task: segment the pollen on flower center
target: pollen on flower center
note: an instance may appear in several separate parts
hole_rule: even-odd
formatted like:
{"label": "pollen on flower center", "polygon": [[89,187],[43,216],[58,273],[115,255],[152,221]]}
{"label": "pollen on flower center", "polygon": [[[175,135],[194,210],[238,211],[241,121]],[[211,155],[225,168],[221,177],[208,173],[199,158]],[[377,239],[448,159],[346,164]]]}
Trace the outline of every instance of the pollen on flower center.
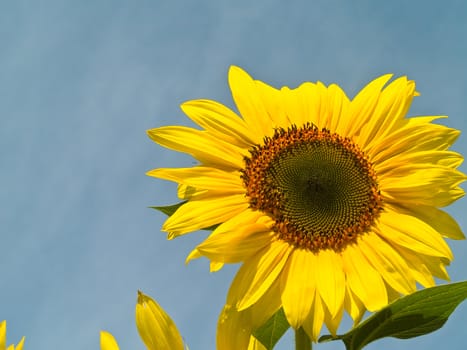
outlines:
{"label": "pollen on flower center", "polygon": [[279,238],[297,246],[314,251],[328,248],[339,251],[371,227],[382,208],[382,200],[377,186],[376,175],[371,164],[358,146],[349,139],[325,129],[320,130],[314,125],[308,124],[298,128],[294,125],[287,130],[281,128],[276,130],[273,137],[265,137],[263,145],[257,145],[250,150],[251,156],[244,159],[246,165],[242,172],[242,176],[250,206],[267,214],[276,221],[273,227]]}

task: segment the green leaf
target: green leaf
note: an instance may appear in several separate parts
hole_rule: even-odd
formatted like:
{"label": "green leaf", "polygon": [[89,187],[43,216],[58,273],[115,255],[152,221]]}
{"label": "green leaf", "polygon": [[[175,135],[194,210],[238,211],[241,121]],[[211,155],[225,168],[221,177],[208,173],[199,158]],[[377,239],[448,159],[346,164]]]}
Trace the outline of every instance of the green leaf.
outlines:
{"label": "green leaf", "polygon": [[282,308],[281,308],[262,326],[256,330],[253,334],[266,348],[268,350],[272,350],[275,345],[290,327],[284,312]]}
{"label": "green leaf", "polygon": [[149,208],[151,208],[159,211],[165,214],[170,217],[170,216],[174,214],[177,209],[187,202],[188,201],[184,201],[176,204],[165,206],[154,206]]}
{"label": "green leaf", "polygon": [[420,336],[434,331],[442,327],[456,307],[467,298],[467,281],[429,288],[416,292],[397,300],[373,315],[349,332],[343,335],[338,335],[335,339],[330,335],[326,335],[320,338],[318,342],[322,342],[339,339],[344,342],[347,350],[359,350],[371,342],[384,337],[392,337],[404,339]]}
{"label": "green leaf", "polygon": [[[170,216],[174,214],[177,209],[187,202],[188,201],[183,201],[172,205],[164,206],[153,206],[149,208],[157,210],[165,214],[170,217]],[[220,225],[216,224],[205,228],[202,229],[212,231],[218,227]]]}

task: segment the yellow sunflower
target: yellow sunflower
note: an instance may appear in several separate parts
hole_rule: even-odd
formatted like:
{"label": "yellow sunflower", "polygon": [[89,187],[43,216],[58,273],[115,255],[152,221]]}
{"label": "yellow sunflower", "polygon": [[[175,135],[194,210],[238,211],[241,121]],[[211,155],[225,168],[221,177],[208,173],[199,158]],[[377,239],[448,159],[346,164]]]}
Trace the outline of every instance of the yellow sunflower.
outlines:
{"label": "yellow sunflower", "polygon": [[211,260],[213,271],[225,263],[243,263],[232,284],[219,323],[218,347],[225,349],[246,349],[250,333],[282,307],[289,323],[295,329],[303,328],[312,340],[316,341],[323,324],[335,335],[344,310],[358,323],[366,309],[375,312],[399,296],[415,292],[417,282],[426,288],[435,284],[433,277],[449,279],[445,267],[454,258],[443,237],[462,240],[464,236],[454,219],[439,208],[449,205],[465,194],[459,186],[467,177],[456,169],[463,161],[461,154],[448,150],[459,135],[459,131],[432,122],[442,116],[405,117],[413,98],[416,94],[414,82],[403,76],[389,83],[392,75],[385,75],[371,81],[351,101],[338,85],[306,82],[294,89],[276,89],[252,78],[239,67],[230,67],[229,82],[233,97],[241,117],[223,105],[211,100],[196,100],[183,103],[181,108],[202,130],[178,126],[159,127],[148,131],[150,138],[162,146],[192,155],[200,164],[189,168],[166,168],[149,171],[147,175],[178,182],[179,196],[186,201],[164,224],[162,229],[172,238],[207,227],[218,225],[211,235],[192,252],[188,259],[204,256]]}

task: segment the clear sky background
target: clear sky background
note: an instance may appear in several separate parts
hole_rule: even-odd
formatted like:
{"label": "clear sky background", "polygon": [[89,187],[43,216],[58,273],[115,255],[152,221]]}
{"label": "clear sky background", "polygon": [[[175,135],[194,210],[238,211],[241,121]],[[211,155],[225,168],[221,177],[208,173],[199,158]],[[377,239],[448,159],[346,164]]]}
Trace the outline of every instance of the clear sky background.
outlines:
{"label": "clear sky background", "polygon": [[[304,81],[337,82],[352,96],[374,77],[389,72],[414,78],[421,95],[414,102],[409,115],[450,115],[443,123],[465,131],[453,149],[467,154],[467,2],[463,1],[204,1],[98,1],[0,1],[0,320],[7,319],[10,344],[26,334],[26,350],[66,349],[71,350],[97,349],[100,329],[111,331],[123,349],[145,349],[135,328],[134,310],[138,288],[157,299],[174,319],[191,350],[215,349],[216,320],[237,265],[210,275],[206,259],[184,264],[185,256],[208,234],[201,231],[169,242],[159,228],[166,217],[147,206],[176,203],[175,185],[145,176],[146,171],[158,167],[193,165],[193,159],[153,144],[146,135],[146,129],[171,124],[191,125],[178,106],[188,99],[211,98],[233,106],[227,82],[228,67],[235,63],[257,78],[278,87],[285,85],[293,87]],[[467,305],[460,306],[443,329],[427,336],[407,341],[391,339],[375,343],[367,349],[462,349],[466,342]],[[449,270],[453,281],[467,280],[467,242],[450,241],[456,258]],[[466,232],[466,198],[449,208]],[[291,349],[294,343],[290,333],[277,349]],[[317,349],[344,349],[341,343],[318,345]]]}

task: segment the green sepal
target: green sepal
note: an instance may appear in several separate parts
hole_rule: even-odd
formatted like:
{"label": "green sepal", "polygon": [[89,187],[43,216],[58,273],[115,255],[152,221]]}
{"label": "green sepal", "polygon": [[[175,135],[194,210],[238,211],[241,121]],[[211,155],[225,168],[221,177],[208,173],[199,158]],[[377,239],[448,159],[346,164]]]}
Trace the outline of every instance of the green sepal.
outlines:
{"label": "green sepal", "polygon": [[262,326],[256,330],[253,334],[255,338],[259,340],[266,348],[268,350],[272,350],[275,345],[290,327],[284,312],[282,308],[281,308]]}
{"label": "green sepal", "polygon": [[[161,212],[170,217],[170,216],[174,214],[177,209],[180,208],[183,204],[187,203],[187,201],[183,201],[172,205],[162,206],[153,206],[149,207],[149,208],[157,210]],[[203,230],[213,231],[215,229],[220,225],[216,224],[202,229]]]}
{"label": "green sepal", "polygon": [[174,214],[177,209],[187,202],[188,201],[183,201],[172,205],[162,206],[153,206],[149,207],[149,208],[157,210],[161,212],[170,217],[170,216]]}
{"label": "green sepal", "polygon": [[321,336],[318,342],[324,342],[334,340],[343,340],[347,350],[359,350],[369,343],[381,338],[388,337],[393,337],[403,339],[411,338],[427,334],[436,330],[442,327],[456,307],[467,298],[467,281],[429,288],[411,294],[395,301],[386,307],[374,314],[358,326],[347,333],[334,338],[330,335]]}

